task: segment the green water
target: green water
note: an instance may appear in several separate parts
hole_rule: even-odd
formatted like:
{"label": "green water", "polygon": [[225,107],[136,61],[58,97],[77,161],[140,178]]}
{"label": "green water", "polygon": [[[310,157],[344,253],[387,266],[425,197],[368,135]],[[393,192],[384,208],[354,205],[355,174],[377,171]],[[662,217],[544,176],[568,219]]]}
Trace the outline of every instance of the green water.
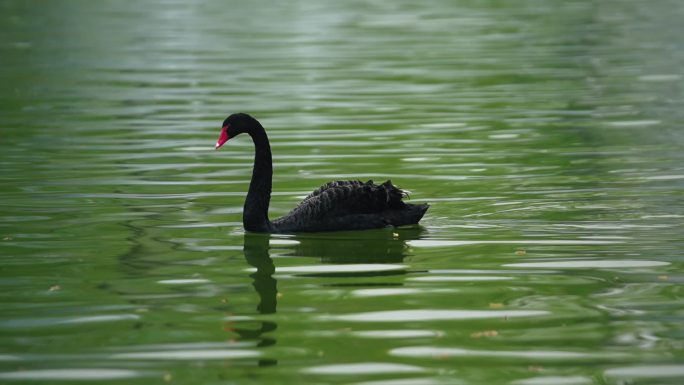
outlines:
{"label": "green water", "polygon": [[[0,383],[287,384],[439,385],[444,384],[681,384],[684,379],[684,130],[684,4],[680,1],[348,1],[241,2],[201,1],[14,1],[0,1]],[[259,117],[271,137],[275,169],[271,217],[282,215],[313,189],[334,178],[388,179],[412,192],[411,201],[432,204],[420,227],[343,233],[269,236],[243,233],[240,216],[254,151],[247,137],[231,140],[220,152],[213,149],[223,118],[240,110]]]}

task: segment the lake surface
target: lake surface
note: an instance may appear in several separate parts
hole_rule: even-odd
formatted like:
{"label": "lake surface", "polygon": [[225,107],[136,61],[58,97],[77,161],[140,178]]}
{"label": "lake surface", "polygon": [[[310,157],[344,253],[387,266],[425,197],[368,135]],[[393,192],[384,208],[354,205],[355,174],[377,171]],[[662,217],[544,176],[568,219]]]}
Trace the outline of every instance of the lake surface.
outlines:
{"label": "lake surface", "polygon": [[[222,2],[218,1],[13,1],[0,4],[0,383],[287,384],[439,385],[444,384],[681,384],[684,379],[684,5],[682,1],[371,1]],[[273,235],[245,234],[240,220],[251,171],[253,149],[248,137],[234,138],[218,152],[213,149],[223,118],[241,110],[260,118],[270,135],[275,165],[271,218],[284,214],[311,190],[332,179],[390,180],[411,192],[411,201],[432,204],[420,227],[326,234]]]}

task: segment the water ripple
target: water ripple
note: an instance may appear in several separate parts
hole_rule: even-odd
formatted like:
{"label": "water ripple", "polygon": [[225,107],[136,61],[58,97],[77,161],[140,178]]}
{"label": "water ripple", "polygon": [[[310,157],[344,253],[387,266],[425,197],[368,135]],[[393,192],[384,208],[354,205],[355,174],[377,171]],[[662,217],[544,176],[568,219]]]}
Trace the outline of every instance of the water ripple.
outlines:
{"label": "water ripple", "polygon": [[413,240],[408,242],[409,245],[415,247],[448,247],[474,245],[499,244],[524,245],[600,245],[607,245],[623,243],[619,241],[595,240],[465,240],[461,241],[453,240],[425,240]]}
{"label": "water ripple", "polygon": [[498,318],[502,319],[522,317],[535,317],[551,314],[547,311],[535,310],[454,310],[432,309],[424,309],[422,310],[406,310],[382,311],[340,315],[320,316],[324,320],[331,320],[355,322],[392,322],[425,321],[463,320],[476,319],[489,319]]}
{"label": "water ripple", "polygon": [[[343,264],[339,265],[312,265],[298,266],[276,267],[276,273],[285,273],[294,274],[298,273],[311,274],[326,274],[330,273],[334,274],[355,273],[378,272],[398,271],[405,270],[408,266],[393,264]],[[251,272],[255,272],[256,268],[249,268],[245,270]]]}
{"label": "water ripple", "polygon": [[458,291],[458,289],[452,288],[426,289],[401,287],[399,288],[373,288],[352,290],[351,294],[356,297],[374,297],[383,296],[406,295],[411,295],[415,294],[420,295],[424,294],[445,293],[453,293]]}
{"label": "water ripple", "polygon": [[630,366],[607,369],[604,373],[605,376],[610,378],[629,379],[652,378],[684,378],[684,365],[633,365],[635,366]]}
{"label": "water ripple", "polygon": [[81,316],[58,318],[15,319],[0,322],[0,328],[15,329],[35,328],[65,325],[71,325],[97,323],[103,323],[121,321],[133,321],[138,320],[142,317],[136,314],[119,314],[115,315],[103,315]]}
{"label": "water ripple", "polygon": [[305,373],[315,374],[338,375],[350,375],[352,376],[374,374],[397,373],[402,373],[406,374],[411,373],[418,373],[426,371],[423,368],[411,365],[389,363],[367,362],[365,363],[339,364],[316,366],[303,369]]}
{"label": "water ripple", "polygon": [[407,279],[411,281],[422,282],[473,282],[480,281],[478,282],[491,281],[499,281],[510,280],[514,279],[513,277],[499,276],[441,276],[434,275],[430,276],[414,277]]}
{"label": "water ripple", "polygon": [[534,268],[553,268],[560,269],[564,268],[593,269],[608,269],[631,268],[658,267],[667,266],[671,263],[660,261],[638,260],[570,260],[568,261],[549,261],[527,262],[504,264],[505,267]]}
{"label": "water ripple", "polygon": [[414,347],[405,347],[392,349],[389,353],[394,356],[409,357],[420,357],[437,358],[441,359],[453,357],[488,357],[545,360],[555,361],[560,360],[587,360],[624,358],[625,354],[611,353],[598,353],[544,350],[516,351],[494,350],[478,350],[444,347],[422,346],[416,346]]}
{"label": "water ripple", "polygon": [[0,379],[9,380],[52,381],[86,381],[113,380],[130,379],[147,375],[143,372],[128,369],[96,368],[70,368],[66,369],[25,370],[14,372],[0,372]]}
{"label": "water ripple", "polygon": [[185,350],[163,351],[118,353],[111,356],[112,359],[156,360],[212,360],[235,359],[251,358],[260,357],[261,352],[249,350],[221,349],[219,350]]}
{"label": "water ripple", "polygon": [[593,379],[589,377],[579,376],[540,376],[531,378],[514,381],[510,384],[515,385],[582,385],[593,384],[595,383]]}

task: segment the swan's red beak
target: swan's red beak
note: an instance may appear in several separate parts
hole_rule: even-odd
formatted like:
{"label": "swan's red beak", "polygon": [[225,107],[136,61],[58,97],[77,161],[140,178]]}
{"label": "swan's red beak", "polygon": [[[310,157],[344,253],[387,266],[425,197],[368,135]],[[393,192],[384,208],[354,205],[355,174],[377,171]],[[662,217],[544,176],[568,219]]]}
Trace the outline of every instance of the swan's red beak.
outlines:
{"label": "swan's red beak", "polygon": [[218,149],[226,143],[229,139],[228,130],[229,126],[227,125],[223,127],[217,142],[216,141],[215,149]]}

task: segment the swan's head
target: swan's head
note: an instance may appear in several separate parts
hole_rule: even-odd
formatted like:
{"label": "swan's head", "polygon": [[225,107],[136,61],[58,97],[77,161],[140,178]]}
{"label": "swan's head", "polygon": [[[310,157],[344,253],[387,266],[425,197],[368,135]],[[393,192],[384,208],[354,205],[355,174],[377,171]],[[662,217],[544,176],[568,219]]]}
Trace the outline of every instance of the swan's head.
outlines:
{"label": "swan's head", "polygon": [[217,149],[224,145],[228,140],[242,133],[248,133],[260,125],[257,120],[248,114],[244,113],[235,113],[226,118],[223,123],[220,135],[215,147]]}

